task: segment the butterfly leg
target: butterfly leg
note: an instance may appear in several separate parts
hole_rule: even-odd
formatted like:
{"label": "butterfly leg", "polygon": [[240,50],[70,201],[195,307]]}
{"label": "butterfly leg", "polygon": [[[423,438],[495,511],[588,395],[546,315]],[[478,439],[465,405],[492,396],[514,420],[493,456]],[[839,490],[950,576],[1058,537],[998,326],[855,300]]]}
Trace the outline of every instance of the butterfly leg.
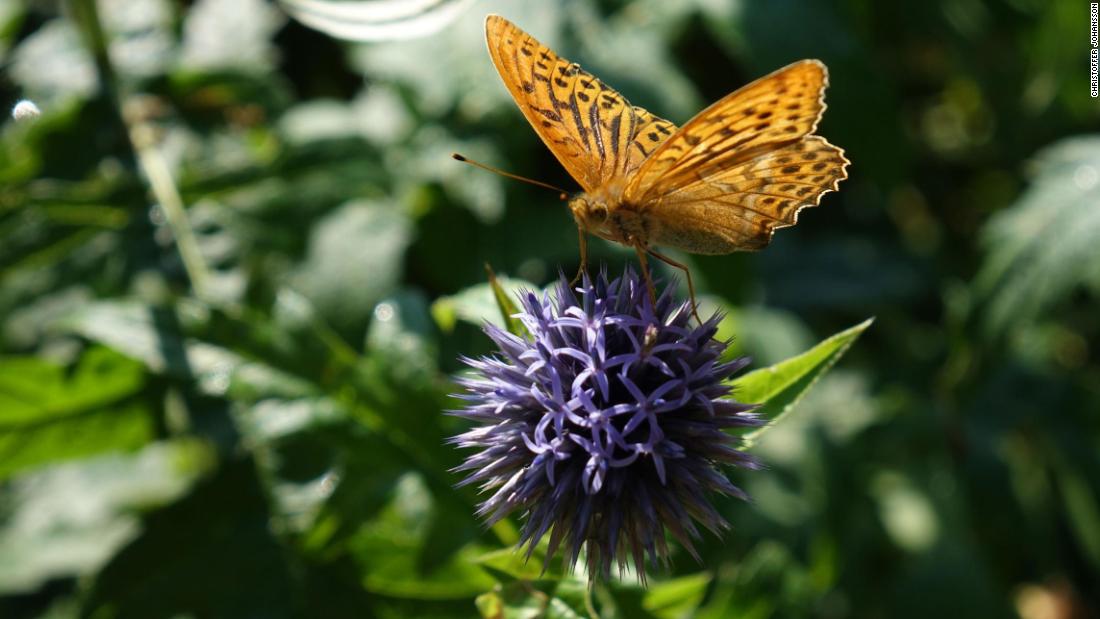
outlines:
{"label": "butterfly leg", "polygon": [[583,275],[587,273],[587,236],[583,228],[578,225],[578,230],[580,254],[580,265],[577,273],[570,284],[575,285],[582,280]]}
{"label": "butterfly leg", "polygon": [[655,288],[651,276],[647,256],[647,249],[639,244],[634,246],[638,258],[651,302],[656,306],[656,299]]}
{"label": "butterfly leg", "polygon": [[688,286],[691,303],[692,312],[697,321],[701,324],[703,324],[698,314],[697,309],[696,295],[692,277],[690,271],[687,266],[672,259],[652,249],[645,250],[652,256],[665,263],[684,272]]}

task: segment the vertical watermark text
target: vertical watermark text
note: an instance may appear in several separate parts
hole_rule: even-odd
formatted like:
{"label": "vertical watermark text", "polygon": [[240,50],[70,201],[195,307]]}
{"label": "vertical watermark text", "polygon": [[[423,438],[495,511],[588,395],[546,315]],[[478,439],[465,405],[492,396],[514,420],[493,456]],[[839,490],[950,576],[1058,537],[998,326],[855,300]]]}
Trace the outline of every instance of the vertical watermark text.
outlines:
{"label": "vertical watermark text", "polygon": [[1090,91],[1091,97],[1096,98],[1100,95],[1100,88],[1098,88],[1098,69],[1100,69],[1100,46],[1098,46],[1098,22],[1100,22],[1100,2],[1090,2]]}

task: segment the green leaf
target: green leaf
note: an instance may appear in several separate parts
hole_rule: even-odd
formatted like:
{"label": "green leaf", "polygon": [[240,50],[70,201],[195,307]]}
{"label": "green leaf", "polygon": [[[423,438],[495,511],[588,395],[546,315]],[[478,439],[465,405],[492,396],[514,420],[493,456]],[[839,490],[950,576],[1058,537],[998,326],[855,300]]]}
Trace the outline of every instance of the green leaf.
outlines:
{"label": "green leaf", "polygon": [[828,338],[802,354],[766,368],[762,368],[741,376],[732,382],[738,401],[761,404],[757,412],[768,424],[746,434],[744,440],[746,447],[754,444],[764,432],[792,410],[806,392],[846,351],[851,345],[873,322],[872,318]]}
{"label": "green leaf", "polygon": [[138,453],[130,455],[109,455],[38,470],[15,478],[0,491],[0,504],[10,507],[0,524],[0,592],[35,591],[49,579],[94,573],[122,546],[139,535],[141,527],[137,512],[169,503],[185,493],[212,462],[210,451],[198,442],[179,441],[149,445]]}
{"label": "green leaf", "polygon": [[434,380],[438,371],[438,346],[435,340],[436,330],[429,312],[428,303],[423,294],[415,290],[403,290],[377,303],[374,312],[374,318],[367,332],[366,349],[370,359],[385,368],[385,375],[392,381],[413,385],[420,385]]}
{"label": "green leaf", "polygon": [[681,617],[693,616],[701,603],[712,578],[707,572],[680,577],[675,579],[654,584],[646,593],[643,599],[643,607],[655,616],[664,619],[675,619]]}
{"label": "green leaf", "polygon": [[151,370],[194,382],[201,392],[216,396],[232,395],[244,401],[269,397],[299,398],[316,395],[316,389],[311,383],[255,360],[248,359],[223,347],[184,336],[179,329],[180,319],[176,313],[135,302],[111,302],[89,304],[63,321],[62,326],[91,339],[110,346],[129,357],[139,360]]}
{"label": "green leaf", "polygon": [[513,298],[514,295],[505,291],[490,266],[486,263],[486,269],[491,289],[506,328],[512,335],[523,336],[528,335],[527,329],[523,325],[521,321],[514,316],[520,311]]}
{"label": "green leaf", "polygon": [[402,278],[404,253],[413,236],[412,224],[397,205],[367,201],[354,201],[343,205],[318,222],[310,233],[308,254],[293,278],[297,288],[314,303],[318,312],[341,333],[361,333],[375,304],[393,291]]}
{"label": "green leaf", "polygon": [[1072,137],[1041,151],[1035,162],[1035,177],[1029,189],[1010,207],[991,218],[982,231],[982,239],[987,251],[986,259],[974,282],[974,290],[981,307],[986,336],[996,336],[1007,332],[1013,327],[1027,324],[1049,306],[1066,297],[1079,286],[1089,286],[1100,294],[1100,261],[1096,260],[1096,243],[1100,234],[1100,137]]}
{"label": "green leaf", "polygon": [[566,579],[559,581],[542,581],[535,583],[517,581],[502,586],[477,598],[476,605],[481,616],[486,618],[509,617],[544,617],[548,619],[577,619],[594,616],[590,609],[591,605],[590,592],[585,582],[577,579]]}
{"label": "green leaf", "polygon": [[558,553],[544,570],[548,538],[543,537],[539,542],[529,560],[526,557],[526,550],[513,547],[502,548],[485,554],[477,559],[477,563],[502,581],[513,580],[520,580],[531,581],[548,579],[557,580],[567,577],[562,553]]}
{"label": "green leaf", "polygon": [[433,522],[444,517],[453,532],[460,533],[467,525],[454,515],[447,513],[447,507],[431,491],[422,475],[406,472],[393,483],[384,506],[368,520],[362,523],[349,541],[348,547],[361,569],[363,586],[370,591],[391,597],[428,600],[471,598],[492,586],[495,581],[476,565],[475,559],[484,554],[486,548],[475,541],[450,550],[445,556],[436,555],[433,561],[423,562],[420,558],[431,541]]}
{"label": "green leaf", "polygon": [[1095,567],[1100,565],[1100,532],[1095,524],[1100,521],[1100,503],[1082,472],[1065,462],[1065,455],[1060,455],[1055,469],[1060,483],[1063,504],[1069,527],[1076,538],[1081,554]]}
{"label": "green leaf", "polygon": [[539,287],[526,281],[504,277],[493,278],[490,282],[469,287],[458,294],[439,298],[432,304],[431,313],[443,332],[452,331],[457,320],[481,326],[488,322],[515,333],[502,316],[506,315],[507,307],[516,307],[512,300],[519,291],[537,291]]}
{"label": "green leaf", "polygon": [[24,357],[0,359],[0,464],[0,480],[20,471],[50,462],[118,450],[132,450],[146,443],[152,435],[152,418],[144,403],[136,398],[144,384],[144,373],[140,365],[104,348],[93,348],[86,353],[71,371],[38,358]]}
{"label": "green leaf", "polygon": [[216,474],[197,485],[186,498],[145,517],[140,536],[116,555],[89,585],[84,602],[84,616],[147,617],[198,616],[219,617],[293,617],[294,590],[290,555],[274,533],[267,498],[252,458],[239,458],[222,463]]}
{"label": "green leaf", "polygon": [[347,418],[347,412],[333,399],[324,397],[288,400],[275,398],[265,399],[248,408],[244,408],[233,415],[237,429],[250,447],[254,448],[319,427],[323,427],[339,423]]}

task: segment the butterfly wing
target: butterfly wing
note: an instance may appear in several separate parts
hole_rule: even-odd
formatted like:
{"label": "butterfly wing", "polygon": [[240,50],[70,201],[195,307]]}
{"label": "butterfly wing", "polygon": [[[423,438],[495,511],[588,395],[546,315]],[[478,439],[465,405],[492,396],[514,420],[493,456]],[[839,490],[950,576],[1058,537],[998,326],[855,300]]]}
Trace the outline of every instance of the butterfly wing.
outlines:
{"label": "butterfly wing", "polygon": [[770,242],[775,229],[795,225],[801,209],[818,205],[824,193],[837,190],[840,181],[847,178],[846,167],[849,163],[842,151],[819,136],[808,136],[794,142],[780,146],[706,175],[663,196],[645,212],[652,225],[650,241],[655,244],[675,247],[699,254],[722,254],[737,251],[762,249]]}
{"label": "butterfly wing", "polygon": [[508,90],[534,129],[570,174],[586,191],[591,192],[613,180],[628,178],[659,145],[676,131],[675,125],[629,104],[623,96],[577,65],[561,57],[503,17],[491,14],[486,20],[486,38],[491,57]]}
{"label": "butterfly wing", "polygon": [[628,183],[623,200],[637,205],[655,225],[650,242],[678,247],[694,253],[718,253],[761,248],[769,243],[774,229],[795,224],[800,209],[818,204],[823,193],[835,190],[846,176],[844,152],[813,133],[825,107],[823,97],[828,75],[822,62],[806,60],[787,66],[736,91],[704,110],[655,150]]}

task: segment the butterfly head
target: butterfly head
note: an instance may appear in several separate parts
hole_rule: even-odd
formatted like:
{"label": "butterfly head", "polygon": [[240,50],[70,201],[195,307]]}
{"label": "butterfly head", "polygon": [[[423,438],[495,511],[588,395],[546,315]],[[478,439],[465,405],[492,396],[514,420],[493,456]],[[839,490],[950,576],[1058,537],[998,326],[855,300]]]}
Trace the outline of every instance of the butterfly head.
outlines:
{"label": "butterfly head", "polygon": [[579,226],[584,230],[598,233],[607,221],[609,213],[608,205],[603,201],[596,199],[586,194],[580,194],[570,199],[568,205]]}

